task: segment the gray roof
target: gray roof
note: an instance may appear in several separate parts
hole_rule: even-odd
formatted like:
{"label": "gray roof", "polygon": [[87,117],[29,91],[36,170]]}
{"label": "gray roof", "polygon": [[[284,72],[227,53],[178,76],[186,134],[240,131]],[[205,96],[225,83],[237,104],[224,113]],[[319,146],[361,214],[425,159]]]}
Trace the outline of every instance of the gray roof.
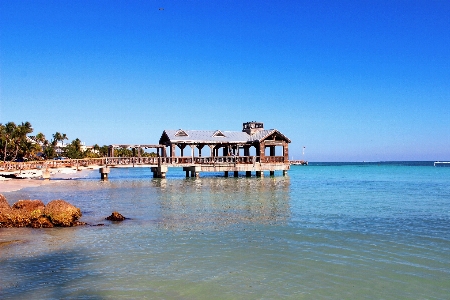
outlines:
{"label": "gray roof", "polygon": [[211,143],[249,143],[262,140],[266,137],[277,131],[276,129],[264,130],[254,133],[252,136],[245,132],[233,131],[209,130],[184,130],[181,129],[177,130],[164,130],[163,134],[161,138],[166,134],[171,142],[186,143],[202,143],[206,144]]}

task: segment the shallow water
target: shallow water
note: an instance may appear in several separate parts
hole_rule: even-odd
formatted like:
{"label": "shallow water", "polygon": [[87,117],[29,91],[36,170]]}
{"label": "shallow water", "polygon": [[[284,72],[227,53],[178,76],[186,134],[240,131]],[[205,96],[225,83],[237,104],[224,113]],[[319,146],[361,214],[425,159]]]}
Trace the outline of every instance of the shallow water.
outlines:
{"label": "shallow water", "polygon": [[[0,241],[20,241],[0,248],[0,299],[51,299],[72,298],[95,299],[139,298],[164,299],[286,299],[357,299],[361,298],[406,299],[448,299],[450,288],[450,168],[434,167],[427,163],[382,163],[378,164],[319,164],[307,166],[294,166],[286,178],[277,173],[275,177],[253,178],[224,178],[222,174],[205,174],[199,179],[184,178],[182,170],[170,170],[167,179],[152,179],[150,169],[112,169],[109,182],[101,182],[96,171],[79,180],[66,180],[59,183],[4,194],[10,203],[23,199],[41,199],[46,203],[53,199],[64,199],[81,208],[83,215],[82,220],[93,225],[101,223],[106,225],[71,228],[37,229],[0,229]],[[115,209],[130,219],[116,224],[103,220]]]}

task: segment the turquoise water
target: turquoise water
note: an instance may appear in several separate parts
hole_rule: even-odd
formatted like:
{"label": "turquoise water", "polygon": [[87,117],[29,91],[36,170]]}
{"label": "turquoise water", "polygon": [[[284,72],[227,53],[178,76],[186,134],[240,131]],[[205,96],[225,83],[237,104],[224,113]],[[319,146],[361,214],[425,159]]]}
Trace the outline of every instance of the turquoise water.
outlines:
{"label": "turquoise water", "polygon": [[[66,180],[48,185],[4,194],[10,203],[23,199],[42,199],[44,203],[61,197],[81,208],[85,223],[105,225],[70,228],[38,229],[0,229],[0,241],[16,240],[21,241],[0,248],[0,299],[59,299],[63,298],[104,299],[334,299],[448,299],[450,294],[450,168],[433,166],[429,163],[363,163],[359,164],[314,164],[307,166],[293,166],[286,178],[276,172],[276,177],[224,178],[222,174],[204,174],[198,179],[185,178],[182,170],[170,170],[167,179],[152,179],[150,169],[112,169],[109,182],[100,182],[97,170],[78,180]],[[114,209],[130,219],[116,224],[104,220]]]}

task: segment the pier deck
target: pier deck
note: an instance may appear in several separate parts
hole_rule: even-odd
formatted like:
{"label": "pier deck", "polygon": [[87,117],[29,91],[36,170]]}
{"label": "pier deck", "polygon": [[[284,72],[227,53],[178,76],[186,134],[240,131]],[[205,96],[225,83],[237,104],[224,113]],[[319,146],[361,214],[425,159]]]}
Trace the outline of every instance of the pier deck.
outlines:
{"label": "pier deck", "polygon": [[[274,156],[261,158],[256,156],[224,156],[222,157],[112,157],[81,159],[51,160],[28,162],[10,162],[0,163],[0,176],[19,174],[28,171],[40,171],[45,172],[53,169],[70,168],[74,169],[91,168],[99,168],[101,174],[108,174],[111,168],[120,168],[147,167],[152,169],[154,177],[159,178],[160,177],[164,178],[168,168],[181,167],[186,171],[186,176],[198,177],[200,172],[224,172],[227,177],[229,172],[233,172],[236,177],[236,172],[246,172],[246,176],[250,176],[249,172],[256,172],[256,176],[263,176],[263,171],[268,171],[272,176],[274,171],[283,171],[284,176],[291,166],[283,162],[283,157]],[[107,180],[107,175],[101,177]]]}

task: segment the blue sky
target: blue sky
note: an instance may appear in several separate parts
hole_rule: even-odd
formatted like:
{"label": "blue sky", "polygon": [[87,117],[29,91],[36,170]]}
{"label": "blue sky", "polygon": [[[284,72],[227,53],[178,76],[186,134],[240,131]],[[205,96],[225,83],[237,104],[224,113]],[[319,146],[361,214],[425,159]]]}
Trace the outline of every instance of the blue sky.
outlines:
{"label": "blue sky", "polygon": [[266,128],[276,128],[291,139],[290,156],[296,159],[302,158],[302,148],[306,146],[303,158],[312,161],[450,160],[450,1],[440,1],[162,1],[14,1],[2,0],[0,6],[0,123],[30,121],[36,132],[42,132],[49,138],[57,131],[67,134],[70,140],[79,138],[88,144],[157,143],[163,129],[241,130],[243,122],[254,120],[264,122]]}

